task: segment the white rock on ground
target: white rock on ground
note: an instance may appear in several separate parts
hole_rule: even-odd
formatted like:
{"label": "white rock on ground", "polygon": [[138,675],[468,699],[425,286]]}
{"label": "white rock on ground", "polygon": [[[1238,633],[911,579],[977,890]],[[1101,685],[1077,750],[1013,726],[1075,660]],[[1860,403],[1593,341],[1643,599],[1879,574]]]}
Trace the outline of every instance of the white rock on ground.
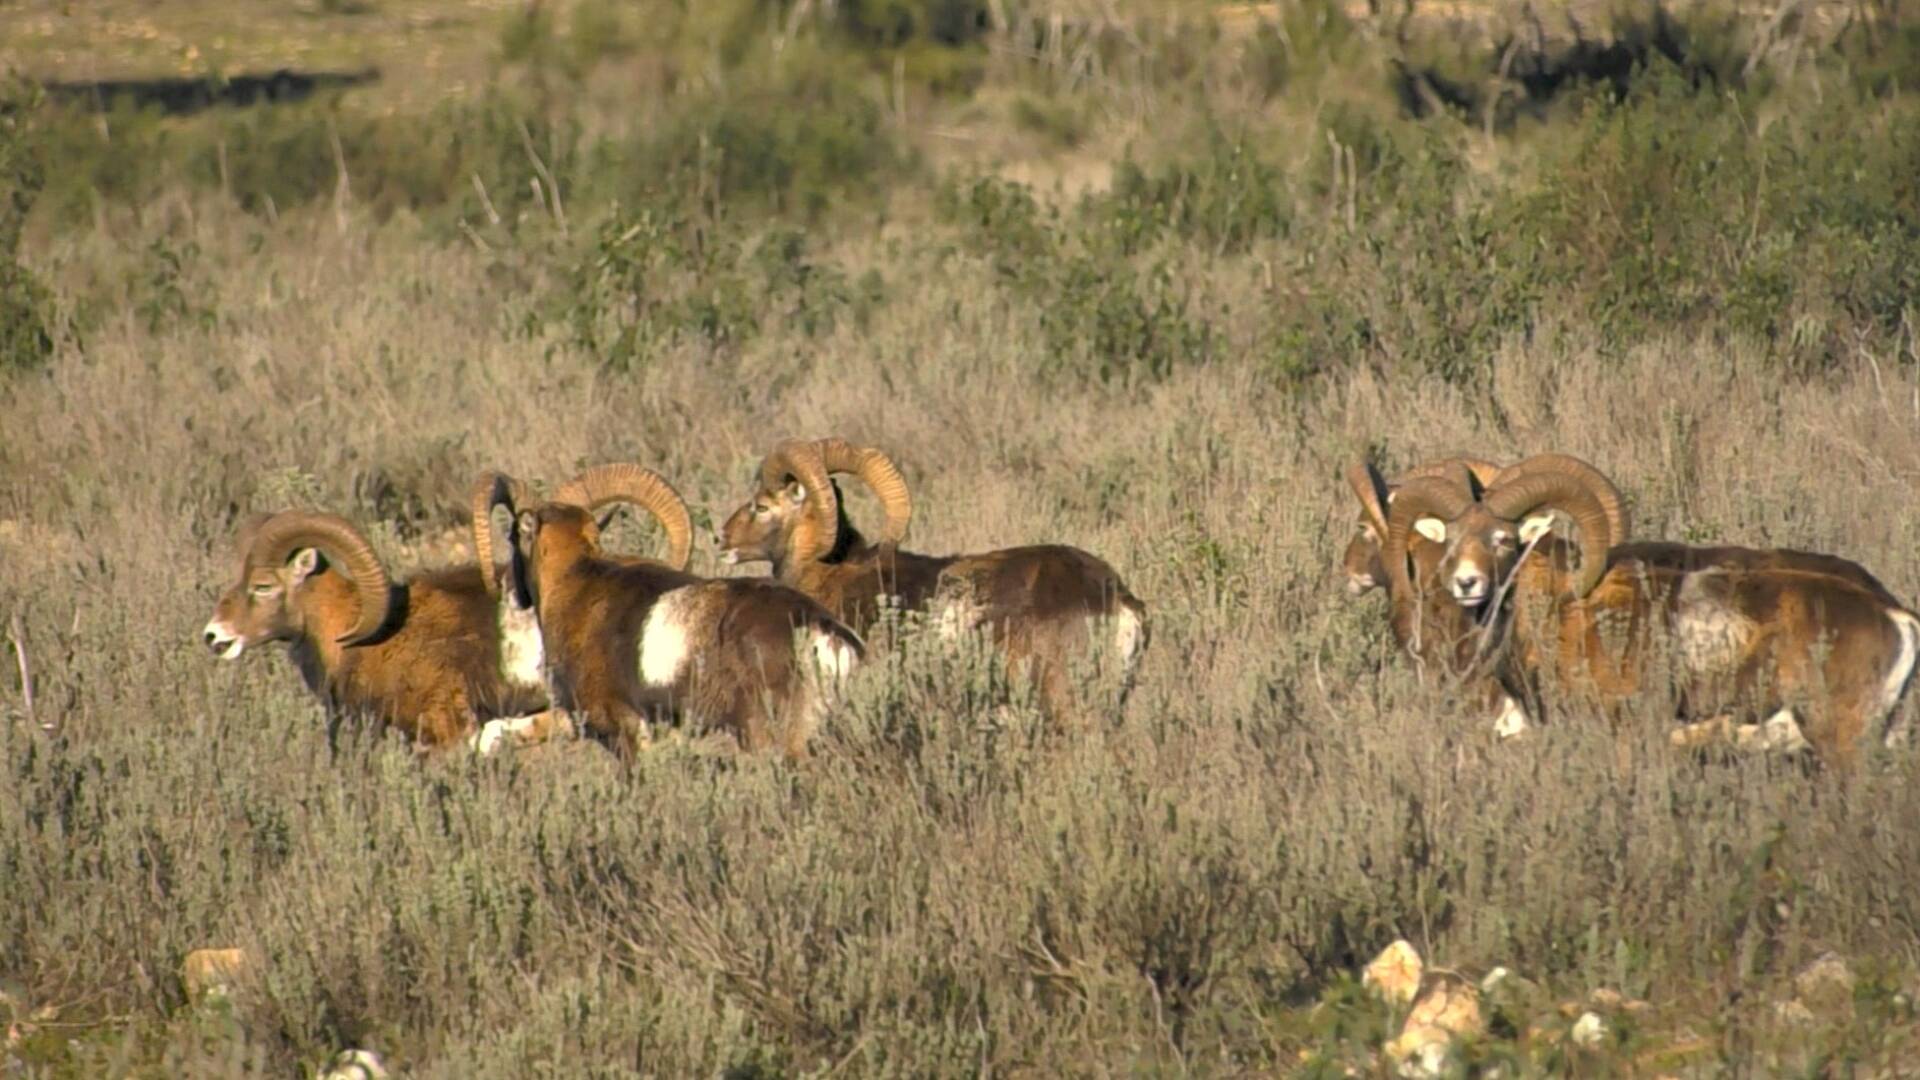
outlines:
{"label": "white rock on ground", "polygon": [[1403,1006],[1412,1001],[1419,989],[1424,968],[1421,957],[1410,943],[1402,939],[1391,943],[1364,969],[1362,983],[1390,1003]]}
{"label": "white rock on ground", "polygon": [[1569,1033],[1569,1037],[1574,1044],[1589,1049],[1597,1047],[1604,1041],[1610,1030],[1605,1020],[1597,1013],[1589,1011],[1582,1014],[1574,1023]]}
{"label": "white rock on ground", "polygon": [[1481,1035],[1486,1027],[1480,1004],[1480,992],[1472,983],[1451,972],[1438,972],[1428,977],[1399,1035],[1384,1047],[1387,1056],[1394,1061],[1400,1076],[1421,1079],[1445,1075],[1448,1053],[1460,1037]]}

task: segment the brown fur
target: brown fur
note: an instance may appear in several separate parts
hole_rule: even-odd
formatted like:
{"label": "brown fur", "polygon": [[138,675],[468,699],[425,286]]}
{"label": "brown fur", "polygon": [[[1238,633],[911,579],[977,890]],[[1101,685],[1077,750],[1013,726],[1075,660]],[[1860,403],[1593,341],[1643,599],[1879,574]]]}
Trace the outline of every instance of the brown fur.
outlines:
{"label": "brown fur", "polygon": [[473,731],[476,721],[529,714],[547,707],[542,692],[508,684],[500,672],[497,609],[474,565],[430,572],[393,587],[390,614],[379,634],[363,644],[343,646],[336,640],[356,622],[359,604],[352,583],[320,557],[310,572],[303,573],[298,558],[278,567],[247,561],[244,553],[240,580],[219,597],[213,614],[251,647],[271,641],[286,641],[308,687],[320,697],[332,716],[365,715],[401,730],[425,750],[447,747]]}
{"label": "brown fur", "polygon": [[[1473,545],[1494,559],[1483,531],[1457,540],[1455,529],[1449,527],[1449,544],[1435,543],[1416,533],[1409,535],[1407,553],[1416,597],[1395,597],[1381,559],[1386,522],[1376,521],[1363,502],[1357,529],[1342,555],[1342,570],[1351,592],[1357,595],[1379,586],[1389,590],[1390,622],[1396,641],[1414,657],[1424,673],[1435,671],[1470,682],[1469,696],[1491,710],[1505,692],[1499,679],[1472,671],[1481,643],[1481,628],[1474,611],[1453,601],[1440,567],[1451,551]],[[1633,559],[1667,573],[1682,574],[1713,568],[1762,571],[1791,569],[1834,577],[1894,608],[1901,606],[1879,581],[1856,563],[1835,556],[1789,549],[1768,550],[1731,547],[1699,547],[1670,543],[1628,544]],[[1530,686],[1531,693],[1514,696],[1538,716],[1538,686]],[[1500,562],[1500,575],[1510,572],[1518,548],[1511,548]],[[1522,664],[1526,670],[1538,670],[1537,659]],[[1436,462],[1420,467],[1430,471],[1442,463]]]}
{"label": "brown fur", "polygon": [[1499,672],[1507,691],[1536,706],[1548,690],[1595,704],[1617,718],[1640,696],[1671,686],[1682,718],[1729,716],[1754,723],[1781,709],[1792,709],[1821,759],[1843,767],[1854,760],[1861,739],[1891,706],[1886,689],[1904,650],[1893,616],[1907,614],[1865,570],[1836,557],[1735,548],[1694,548],[1668,543],[1628,544],[1611,549],[1606,573],[1588,596],[1576,600],[1570,591],[1575,548],[1549,537],[1518,568],[1503,618],[1504,645]]}
{"label": "brown fur", "polygon": [[[770,560],[774,579],[811,597],[861,633],[868,633],[879,616],[882,596],[906,610],[939,615],[949,608],[965,620],[964,631],[983,630],[1002,655],[1034,681],[1041,705],[1054,717],[1076,716],[1084,706],[1075,691],[1073,663],[1092,646],[1092,620],[1116,616],[1124,607],[1140,620],[1143,651],[1148,630],[1145,604],[1131,593],[1112,566],[1090,553],[1063,544],[1014,547],[972,556],[926,556],[868,542],[840,510],[838,543],[821,558],[813,555],[824,547],[800,506],[805,491],[797,483],[782,491],[761,491],[731,515],[723,527],[721,543],[738,561]],[[1131,672],[1120,687],[1117,700],[1122,705],[1131,688]]]}
{"label": "brown fur", "polygon": [[[516,551],[539,614],[555,701],[577,714],[591,731],[628,753],[647,739],[649,722],[678,715],[731,734],[744,750],[778,746],[791,757],[804,757],[811,726],[808,714],[818,690],[807,660],[796,650],[796,630],[831,635],[859,656],[864,651],[859,637],[802,594],[770,583],[733,579],[702,579],[649,560],[601,555],[597,528],[586,512],[566,505],[550,504],[522,513],[516,521]],[[640,670],[647,619],[675,593],[688,660],[671,685],[649,685]]]}

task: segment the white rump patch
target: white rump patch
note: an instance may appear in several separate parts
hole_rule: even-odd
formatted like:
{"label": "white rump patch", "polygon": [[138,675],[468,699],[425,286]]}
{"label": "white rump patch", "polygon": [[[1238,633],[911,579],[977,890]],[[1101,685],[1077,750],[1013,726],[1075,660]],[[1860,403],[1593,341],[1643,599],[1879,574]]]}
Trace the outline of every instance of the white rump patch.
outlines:
{"label": "white rump patch", "polygon": [[694,586],[673,589],[661,596],[651,609],[641,631],[639,664],[643,682],[652,686],[669,686],[677,682],[690,657],[689,632],[694,606]]}
{"label": "white rump patch", "polygon": [[[1884,716],[1896,707],[1913,672],[1916,659],[1920,654],[1920,621],[1914,614],[1904,611],[1891,611],[1889,616],[1901,638],[1900,649],[1888,671],[1883,687],[1880,712]],[[1908,740],[1907,724],[1888,721],[1883,737],[1883,744],[1890,748],[1903,744]]]}
{"label": "white rump patch", "polygon": [[1435,543],[1446,543],[1447,525],[1435,517],[1424,517],[1417,520],[1412,527],[1421,536]]}
{"label": "white rump patch", "polygon": [[500,668],[503,679],[512,687],[537,688],[544,685],[544,648],[536,611],[533,607],[522,609],[516,607],[510,593],[503,593],[498,606],[497,622],[500,635]]}
{"label": "white rump patch", "polygon": [[858,662],[858,657],[851,645],[836,635],[818,630],[811,632],[811,647],[816,670],[833,682],[839,682],[850,676]]}
{"label": "white rump patch", "polygon": [[1531,728],[1531,723],[1523,706],[1510,695],[1502,695],[1501,703],[1494,722],[1493,729],[1497,738],[1501,740],[1513,739],[1525,735]]}
{"label": "white rump patch", "polygon": [[1114,637],[1116,652],[1122,671],[1129,672],[1136,666],[1145,647],[1145,635],[1142,617],[1137,611],[1123,604],[1119,608],[1114,620]]}

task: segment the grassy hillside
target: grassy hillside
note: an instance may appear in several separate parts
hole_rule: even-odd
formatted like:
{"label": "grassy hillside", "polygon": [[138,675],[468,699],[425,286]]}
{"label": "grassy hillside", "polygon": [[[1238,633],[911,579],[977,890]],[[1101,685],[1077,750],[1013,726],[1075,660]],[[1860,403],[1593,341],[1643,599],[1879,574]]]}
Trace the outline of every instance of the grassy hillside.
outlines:
{"label": "grassy hillside", "polygon": [[[45,1076],[304,1076],[342,1047],[372,1047],[408,1076],[1378,1074],[1398,1015],[1359,990],[1357,969],[1396,937],[1475,978],[1500,964],[1521,975],[1459,1064],[1543,1075],[1896,1074],[1914,1055],[1920,966],[1920,768],[1910,752],[1879,754],[1849,778],[1770,760],[1676,757],[1658,717],[1617,733],[1577,713],[1514,745],[1395,656],[1378,597],[1349,601],[1334,571],[1356,515],[1340,470],[1365,454],[1391,469],[1446,451],[1578,453],[1617,479],[1643,536],[1829,550],[1861,561],[1903,598],[1920,598],[1920,518],[1906,511],[1920,470],[1920,36],[1892,7],[1808,19],[1624,12],[1591,34],[1633,60],[1618,84],[1563,31],[1295,6],[945,4],[417,5],[375,0],[231,20],[236,64],[384,67],[381,84],[275,108],[88,112],[11,87],[0,144],[0,1019],[5,1067]],[[981,661],[910,644],[869,670],[805,767],[665,749],[624,768],[593,746],[433,761],[361,732],[330,748],[318,708],[277,650],[222,665],[197,644],[245,513],[310,502],[354,517],[401,571],[460,559],[465,484],[485,466],[555,484],[583,463],[637,459],[672,477],[707,527],[736,506],[775,437],[831,432],[892,450],[917,494],[913,546],[939,552],[1051,539],[1099,551],[1153,608],[1154,642],[1126,715],[1073,735],[991,708]],[[157,73],[172,53],[104,44],[62,8],[9,9],[66,42],[58,79]],[[179,967],[189,949],[232,944],[262,959],[226,1004],[188,1002]],[[216,29],[186,4],[123,13],[211,57]],[[1650,1003],[1614,1008],[1597,1047],[1567,1037],[1596,989]],[[1794,978],[1828,951],[1851,968],[1850,990],[1813,995]],[[457,74],[432,87],[396,75],[436,50]],[[422,17],[432,49],[389,31]]]}

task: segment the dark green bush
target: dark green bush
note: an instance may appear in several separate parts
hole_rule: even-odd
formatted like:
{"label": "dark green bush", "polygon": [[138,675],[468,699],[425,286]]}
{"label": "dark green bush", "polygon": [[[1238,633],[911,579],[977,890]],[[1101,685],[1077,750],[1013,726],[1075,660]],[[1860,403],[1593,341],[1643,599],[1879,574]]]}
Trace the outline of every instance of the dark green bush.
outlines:
{"label": "dark green bush", "polygon": [[48,322],[52,301],[46,288],[19,259],[22,233],[29,212],[44,186],[44,171],[22,151],[12,120],[0,120],[0,130],[0,371],[38,367],[52,355],[53,341]]}
{"label": "dark green bush", "polygon": [[814,259],[803,232],[777,226],[755,236],[724,222],[697,222],[664,202],[627,214],[615,211],[600,225],[591,244],[576,260],[553,297],[552,308],[573,342],[605,366],[623,371],[643,366],[657,349],[680,340],[696,340],[714,347],[735,346],[759,334],[768,324],[811,338],[831,331],[843,318],[862,320],[883,295],[878,276],[871,273],[851,282],[838,268]]}

